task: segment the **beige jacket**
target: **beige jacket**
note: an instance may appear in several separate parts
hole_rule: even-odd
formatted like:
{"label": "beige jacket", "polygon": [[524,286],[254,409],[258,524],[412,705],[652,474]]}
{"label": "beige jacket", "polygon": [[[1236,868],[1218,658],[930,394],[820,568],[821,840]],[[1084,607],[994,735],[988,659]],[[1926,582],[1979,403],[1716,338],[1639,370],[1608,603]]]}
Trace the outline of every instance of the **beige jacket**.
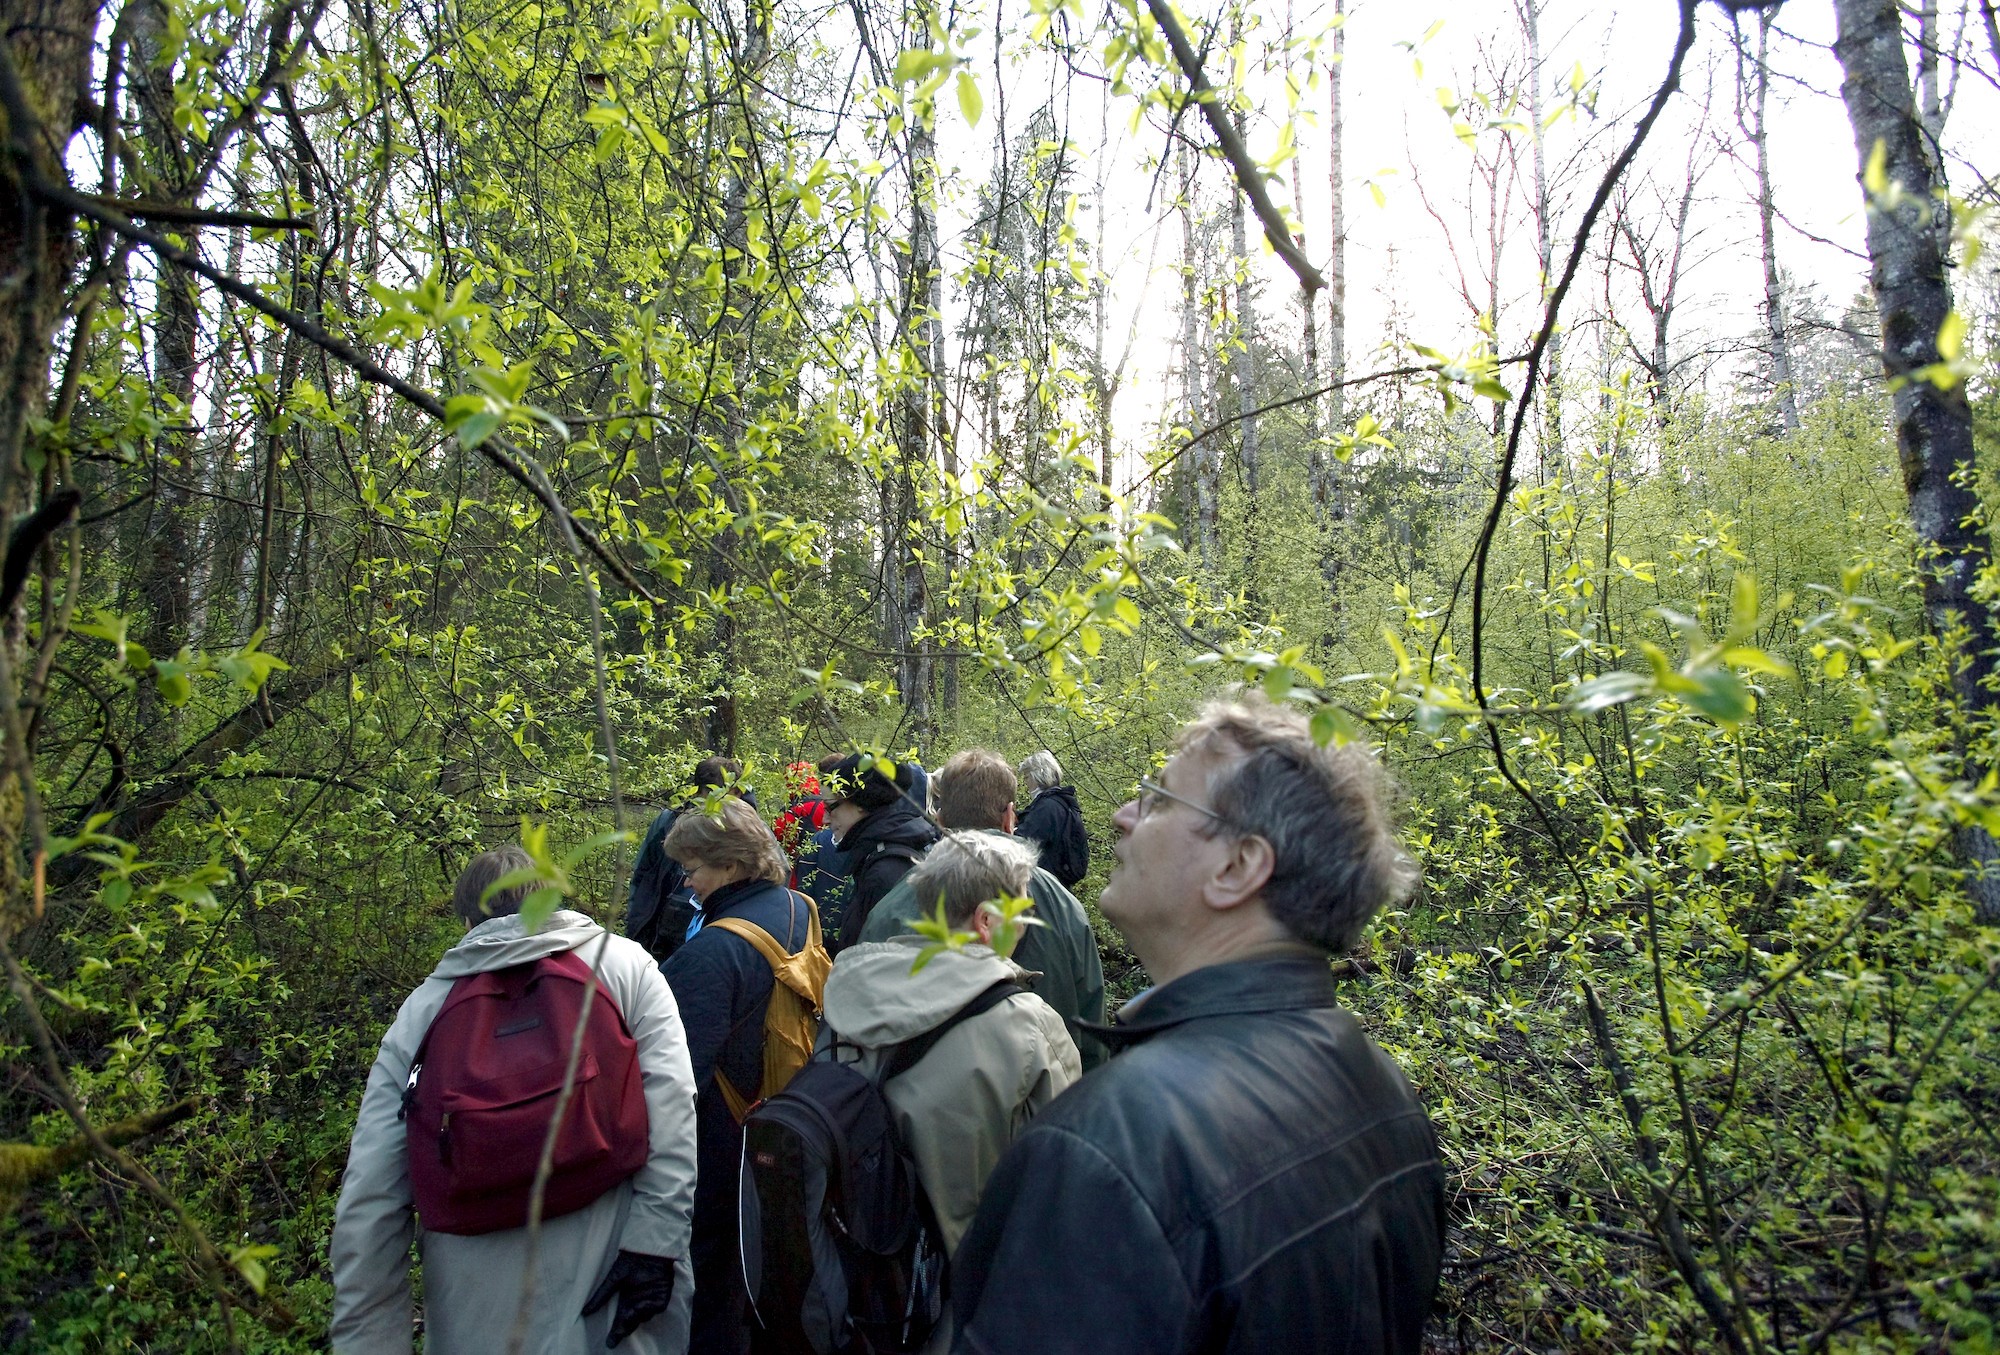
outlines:
{"label": "beige jacket", "polygon": [[[470,930],[406,1001],[383,1040],[362,1100],[335,1217],[331,1248],[334,1300],[329,1342],[336,1355],[409,1355],[414,1345],[409,1256],[415,1226],[400,1102],[412,1058],[457,978],[573,950],[592,963],[636,1042],[649,1121],[650,1158],[639,1173],[580,1211],[545,1221],[534,1254],[534,1287],[522,1349],[541,1355],[600,1355],[615,1311],[615,1300],[584,1319],[581,1306],[622,1249],[677,1259],[672,1306],[619,1346],[638,1355],[681,1355],[686,1346],[693,1279],[687,1260],[695,1173],[694,1086],[677,1004],[649,953],[629,939],[611,936],[582,914],[562,910],[529,936],[517,916],[491,919]],[[508,1349],[530,1256],[526,1228],[472,1236],[422,1233],[417,1240],[424,1273],[426,1349],[431,1355],[483,1355]]]}
{"label": "beige jacket", "polygon": [[[1006,1149],[1030,1118],[1081,1076],[1079,1054],[1060,1016],[1040,998],[1028,992],[1011,998],[950,1030],[918,1065],[883,1088],[904,1144],[910,1152],[937,1217],[948,1252],[955,1249],[976,1213],[984,1183]],[[923,939],[912,936],[851,946],[840,953],[825,987],[821,1047],[840,1042],[836,1057],[872,1074],[886,1049],[933,1029],[994,983],[1010,977],[1028,983],[1033,976],[981,944],[938,954],[917,974],[910,971]]]}

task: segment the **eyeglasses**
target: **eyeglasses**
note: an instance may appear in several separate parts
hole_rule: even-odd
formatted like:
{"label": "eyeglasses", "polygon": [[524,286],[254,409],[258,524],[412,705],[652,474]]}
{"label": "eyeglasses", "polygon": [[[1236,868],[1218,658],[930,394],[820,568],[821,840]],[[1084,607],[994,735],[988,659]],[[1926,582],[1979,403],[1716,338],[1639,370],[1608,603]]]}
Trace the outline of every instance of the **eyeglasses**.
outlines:
{"label": "eyeglasses", "polygon": [[1162,801],[1170,801],[1192,809],[1219,822],[1224,822],[1223,817],[1213,809],[1171,791],[1150,778],[1140,778],[1136,784],[1137,819],[1144,820],[1158,809]]}

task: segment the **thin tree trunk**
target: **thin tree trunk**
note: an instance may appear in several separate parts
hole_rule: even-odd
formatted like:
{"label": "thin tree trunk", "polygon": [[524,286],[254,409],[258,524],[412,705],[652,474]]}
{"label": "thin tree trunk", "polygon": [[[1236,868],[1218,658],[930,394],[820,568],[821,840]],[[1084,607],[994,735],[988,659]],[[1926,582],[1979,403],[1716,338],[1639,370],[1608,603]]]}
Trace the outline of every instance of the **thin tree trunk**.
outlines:
{"label": "thin tree trunk", "polygon": [[1765,313],[1769,351],[1770,379],[1786,433],[1797,433],[1800,423],[1780,276],[1775,254],[1775,210],[1769,160],[1767,110],[1769,84],[1768,39],[1775,15],[1765,10],[1758,15],[1758,46],[1753,70],[1755,83],[1750,93],[1750,120],[1748,131],[1755,155],[1761,252],[1765,291]]}
{"label": "thin tree trunk", "polygon": [[936,143],[934,131],[920,120],[911,127],[909,145],[911,171],[910,238],[899,322],[901,337],[918,370],[917,378],[899,397],[898,439],[900,452],[897,569],[900,574],[898,689],[923,756],[933,736],[932,661],[929,642],[920,638],[930,609],[918,509],[918,488],[931,460],[932,372],[939,315],[933,302],[938,284],[937,222],[935,205]]}
{"label": "thin tree trunk", "polygon": [[[1977,575],[1991,555],[1971,481],[1975,452],[1970,408],[1963,381],[1945,385],[1914,375],[1939,360],[1937,336],[1952,307],[1946,260],[1948,208],[1934,196],[1939,180],[1913,97],[1896,0],[1836,0],[1837,35],[1834,47],[1844,75],[1842,90],[1861,167],[1882,146],[1887,177],[1901,188],[1901,202],[1889,211],[1872,204],[1866,213],[1871,279],[1881,325],[1883,369],[1894,385],[1892,407],[1902,471],[1915,533],[1924,552],[1923,585],[1927,616],[1935,632],[1957,646],[1952,672],[1953,691],[1966,715],[1991,715],[2000,700],[1988,684],[1995,672],[1996,618],[1972,593]],[[2000,923],[2000,847],[1986,831],[1970,825],[1959,830],[1957,844],[1980,921]],[[1967,769],[1976,783],[1986,769]]]}
{"label": "thin tree trunk", "polygon": [[[1182,192],[1183,253],[1182,340],[1186,394],[1191,434],[1202,434],[1212,422],[1205,378],[1207,356],[1203,339],[1201,274],[1196,239],[1193,158],[1185,143],[1179,151]],[[1217,564],[1217,538],[1219,455],[1213,438],[1207,438],[1193,448],[1193,497],[1195,505],[1197,550],[1205,573],[1212,574]]]}
{"label": "thin tree trunk", "polygon": [[[1327,434],[1337,438],[1345,430],[1344,366],[1346,269],[1345,264],[1344,149],[1344,116],[1342,102],[1345,40],[1345,0],[1335,0],[1332,45],[1328,65],[1329,117],[1330,252],[1328,270],[1328,322],[1325,348],[1327,380],[1332,387],[1327,404]],[[1343,527],[1346,514],[1342,467],[1330,451],[1322,449],[1319,462],[1320,473],[1314,485],[1315,504],[1324,535],[1320,567],[1333,601],[1337,623],[1341,614],[1339,593],[1344,561]]]}
{"label": "thin tree trunk", "polygon": [[[711,548],[708,562],[709,588],[723,599],[716,616],[713,640],[721,666],[720,678],[709,697],[706,733],[709,749],[728,756],[736,752],[740,716],[733,692],[740,663],[733,585],[737,568],[727,549],[728,533],[723,533]],[[763,67],[770,54],[770,10],[764,0],[746,0],[742,42],[732,67],[748,137],[755,137]],[[734,318],[722,324],[715,341],[726,346],[733,376],[721,401],[725,443],[733,450],[741,441],[748,421],[742,393],[749,381],[748,319]],[[732,285],[748,259],[748,178],[753,160],[740,161],[726,188],[722,237],[725,248],[724,273]],[[738,317],[750,309],[739,301],[729,313]],[[741,539],[743,549],[754,549],[752,539]]]}
{"label": "thin tree trunk", "polygon": [[[1258,346],[1259,340],[1254,299],[1254,267],[1247,248],[1245,200],[1240,186],[1232,186],[1231,198],[1232,253],[1236,263],[1237,338],[1242,351],[1231,356],[1232,389],[1240,436],[1239,455],[1248,494],[1247,518],[1254,519],[1260,484],[1261,445],[1259,420],[1255,412],[1261,401],[1261,378]],[[1239,137],[1244,127],[1240,113],[1236,119]]]}
{"label": "thin tree trunk", "polygon": [[[1551,286],[1554,242],[1554,222],[1547,177],[1542,91],[1543,59],[1539,38],[1539,16],[1544,0],[1521,0],[1521,16],[1528,49],[1528,87],[1531,136],[1532,200],[1531,211],[1535,222],[1539,285],[1544,295]],[[1565,459],[1560,382],[1563,340],[1558,332],[1549,339],[1544,364],[1544,461],[1561,465]]]}

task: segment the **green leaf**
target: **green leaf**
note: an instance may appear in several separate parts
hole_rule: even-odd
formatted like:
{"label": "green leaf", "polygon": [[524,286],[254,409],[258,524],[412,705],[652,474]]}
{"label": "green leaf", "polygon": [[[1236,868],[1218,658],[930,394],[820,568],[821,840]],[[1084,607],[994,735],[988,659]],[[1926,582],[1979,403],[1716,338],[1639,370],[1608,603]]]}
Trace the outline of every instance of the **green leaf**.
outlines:
{"label": "green leaf", "polygon": [[468,450],[474,450],[488,440],[501,424],[503,418],[496,410],[482,409],[479,413],[473,414],[459,423],[456,430],[461,444]]}
{"label": "green leaf", "polygon": [[956,93],[961,112],[969,126],[977,127],[983,113],[983,99],[975,78],[968,71],[960,71],[956,80]]}
{"label": "green leaf", "polygon": [[1722,667],[1707,667],[1686,675],[1689,681],[1681,696],[1688,705],[1726,729],[1733,729],[1749,717],[1754,709],[1754,697],[1747,685],[1735,674]]}
{"label": "green leaf", "polygon": [[1654,679],[1648,675],[1620,670],[1606,673],[1580,684],[1569,693],[1565,703],[1577,715],[1590,715],[1650,693],[1655,689]]}
{"label": "green leaf", "polygon": [[154,683],[162,698],[171,706],[177,707],[186,703],[192,696],[191,665],[187,662],[179,659],[173,660],[155,659],[152,665]]}
{"label": "green leaf", "polygon": [[264,1295],[268,1280],[268,1271],[264,1261],[279,1254],[279,1248],[269,1244],[253,1244],[236,1248],[230,1253],[229,1261],[256,1294]]}
{"label": "green leaf", "polygon": [[1957,359],[1962,351],[1964,341],[1968,328],[1968,322],[1963,314],[1955,309],[1947,314],[1937,334],[1936,343],[1940,357],[1948,361]]}
{"label": "green leaf", "polygon": [[1863,187],[1871,197],[1880,197],[1888,190],[1889,182],[1886,171],[1887,150],[1885,140],[1877,137],[1866,162],[1862,175]]}

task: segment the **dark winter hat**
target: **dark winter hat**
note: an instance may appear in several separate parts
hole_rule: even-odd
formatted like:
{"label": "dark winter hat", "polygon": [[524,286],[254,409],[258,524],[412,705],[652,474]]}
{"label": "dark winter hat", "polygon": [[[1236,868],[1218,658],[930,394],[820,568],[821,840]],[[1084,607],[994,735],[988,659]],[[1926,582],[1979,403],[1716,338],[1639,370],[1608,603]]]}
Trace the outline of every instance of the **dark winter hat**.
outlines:
{"label": "dark winter hat", "polygon": [[861,808],[870,812],[889,806],[911,788],[911,764],[898,763],[893,782],[876,768],[873,756],[854,754],[841,759],[831,772],[831,777],[837,778],[837,785],[825,791],[829,805],[849,800]]}

